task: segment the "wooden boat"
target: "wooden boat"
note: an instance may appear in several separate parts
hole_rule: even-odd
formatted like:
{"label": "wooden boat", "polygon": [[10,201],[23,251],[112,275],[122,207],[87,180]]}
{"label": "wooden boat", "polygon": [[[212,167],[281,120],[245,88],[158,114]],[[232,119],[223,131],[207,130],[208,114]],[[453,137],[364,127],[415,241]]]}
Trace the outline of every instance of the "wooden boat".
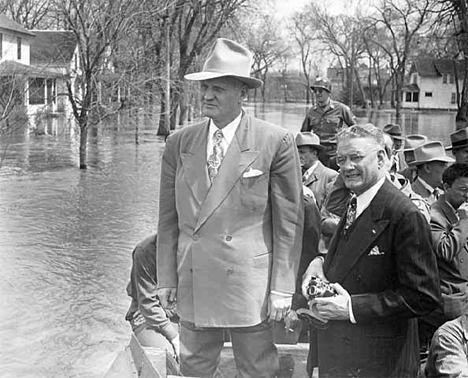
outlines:
{"label": "wooden boat", "polygon": [[[104,378],[173,378],[181,376],[177,362],[165,349],[142,347],[137,338],[132,334],[129,344],[123,351],[119,353]],[[278,378],[307,378],[306,366],[309,347],[308,343],[297,343],[296,335],[291,333],[287,334],[281,331],[285,327],[275,327],[274,332],[276,345],[278,349],[280,361],[280,373]],[[220,365],[217,378],[230,378],[235,376],[236,371],[231,342],[225,342],[222,352]]]}

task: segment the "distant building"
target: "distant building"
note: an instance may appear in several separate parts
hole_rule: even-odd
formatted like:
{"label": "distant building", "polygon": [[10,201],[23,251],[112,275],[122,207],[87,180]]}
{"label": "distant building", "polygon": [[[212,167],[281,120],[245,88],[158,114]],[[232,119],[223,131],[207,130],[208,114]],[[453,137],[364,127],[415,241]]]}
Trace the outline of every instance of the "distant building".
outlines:
{"label": "distant building", "polygon": [[459,90],[463,88],[463,81],[465,74],[464,62],[458,60],[446,59],[417,59],[412,65],[409,74],[409,83],[404,87],[403,91],[402,108],[458,110],[457,101],[458,98],[457,81]]}

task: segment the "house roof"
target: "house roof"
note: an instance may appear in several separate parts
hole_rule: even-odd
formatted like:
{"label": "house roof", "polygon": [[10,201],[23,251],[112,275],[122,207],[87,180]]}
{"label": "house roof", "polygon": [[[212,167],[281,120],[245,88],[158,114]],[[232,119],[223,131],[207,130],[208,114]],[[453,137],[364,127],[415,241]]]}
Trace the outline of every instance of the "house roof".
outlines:
{"label": "house roof", "polygon": [[404,91],[411,92],[419,92],[420,90],[418,85],[414,83],[410,83],[412,84],[405,85],[403,89]]}
{"label": "house roof", "polygon": [[33,30],[36,37],[30,48],[30,58],[31,64],[37,65],[38,64],[65,65],[70,63],[77,45],[76,37],[72,31],[43,31]]}
{"label": "house roof", "polygon": [[14,61],[6,60],[0,63],[0,76],[24,75],[29,77],[40,78],[55,78],[61,76],[60,74],[43,68],[34,67]]}
{"label": "house roof", "polygon": [[2,14],[0,14],[0,29],[12,31],[34,37],[36,35],[25,28],[16,22],[14,21]]}
{"label": "house roof", "polygon": [[463,61],[450,59],[419,59],[414,61],[413,66],[412,64],[411,72],[417,72],[420,76],[425,77],[439,77],[445,74],[455,74],[455,66],[458,74],[464,73],[465,70]]}

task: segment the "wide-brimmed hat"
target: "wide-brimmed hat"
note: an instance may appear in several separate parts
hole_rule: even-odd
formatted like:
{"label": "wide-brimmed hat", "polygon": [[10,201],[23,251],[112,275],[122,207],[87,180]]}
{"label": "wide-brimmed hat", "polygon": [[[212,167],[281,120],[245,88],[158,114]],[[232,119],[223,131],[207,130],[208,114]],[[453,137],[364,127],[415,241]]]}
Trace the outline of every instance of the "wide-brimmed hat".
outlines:
{"label": "wide-brimmed hat", "polygon": [[431,141],[414,148],[414,154],[415,160],[410,164],[416,166],[422,164],[435,161],[450,163],[454,162],[454,159],[446,155],[445,149],[441,142],[437,141]]}
{"label": "wide-brimmed hat", "polygon": [[318,135],[314,133],[309,131],[310,132],[302,132],[297,134],[296,137],[296,143],[297,147],[304,146],[311,146],[321,150],[325,148],[320,143],[320,139]]}
{"label": "wide-brimmed hat", "polygon": [[251,88],[258,88],[263,84],[262,80],[250,77],[250,72],[253,61],[253,56],[251,52],[243,46],[229,39],[218,38],[212,46],[209,52],[202,71],[185,75],[186,80],[200,81],[229,76],[233,77],[247,84]]}
{"label": "wide-brimmed hat", "polygon": [[451,134],[450,133],[451,145],[445,149],[450,150],[454,150],[466,147],[468,146],[468,128],[464,128],[459,130],[458,130]]}
{"label": "wide-brimmed hat", "polygon": [[321,88],[329,92],[330,94],[331,90],[331,83],[329,79],[327,78],[325,78],[317,77],[314,82],[310,87],[313,90],[317,88]]}
{"label": "wide-brimmed hat", "polygon": [[420,134],[410,134],[412,135],[407,135],[404,142],[404,147],[403,151],[406,164],[411,164],[415,159],[414,150],[415,148],[428,142],[428,138],[424,135]]}
{"label": "wide-brimmed hat", "polygon": [[400,126],[396,124],[386,124],[388,125],[384,126],[383,131],[384,132],[390,135],[392,138],[400,140],[404,140],[404,138],[402,135],[402,131]]}

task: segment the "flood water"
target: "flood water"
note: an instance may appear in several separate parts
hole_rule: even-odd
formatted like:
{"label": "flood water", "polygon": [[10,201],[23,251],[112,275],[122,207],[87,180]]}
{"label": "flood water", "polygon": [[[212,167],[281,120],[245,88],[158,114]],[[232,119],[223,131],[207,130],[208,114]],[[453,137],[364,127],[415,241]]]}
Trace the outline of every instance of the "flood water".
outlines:
{"label": "flood water", "polygon": [[[37,135],[21,130],[0,139],[0,156],[4,157],[0,173],[0,375],[4,378],[31,377],[102,377],[116,356],[129,341],[130,329],[124,318],[129,302],[125,289],[131,266],[131,251],[137,243],[156,229],[158,208],[159,167],[164,141],[156,135],[157,125],[155,119],[124,119],[102,128],[95,135],[91,133],[88,148],[88,171],[78,170],[78,137],[72,124],[55,119],[45,128],[47,135]],[[420,132],[448,144],[450,133],[455,130],[454,113],[412,113],[405,114],[404,129],[407,134]],[[247,106],[248,112],[298,132],[307,105],[281,104],[255,108]],[[360,120],[382,126],[392,120],[392,112],[382,112],[377,115],[361,115]],[[137,122],[140,128],[140,145],[134,143],[134,126]]]}

